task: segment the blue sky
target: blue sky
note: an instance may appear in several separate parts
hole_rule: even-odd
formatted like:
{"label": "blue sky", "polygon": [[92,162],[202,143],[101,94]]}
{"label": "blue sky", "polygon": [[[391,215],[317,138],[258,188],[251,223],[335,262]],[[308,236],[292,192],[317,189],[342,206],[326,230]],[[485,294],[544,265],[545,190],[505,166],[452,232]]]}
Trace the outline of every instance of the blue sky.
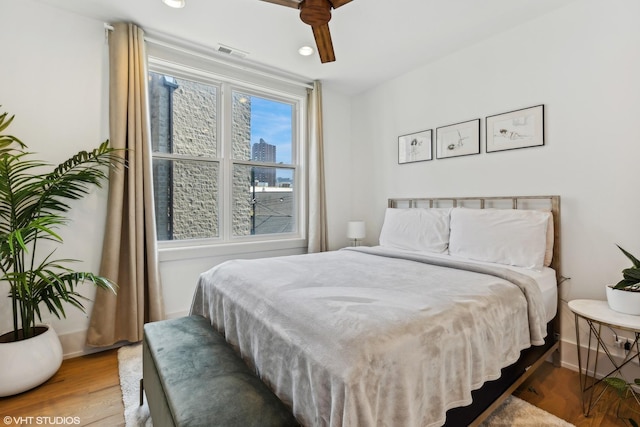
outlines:
{"label": "blue sky", "polygon": [[292,162],[291,146],[292,128],[292,105],[284,103],[253,96],[251,96],[251,144],[258,143],[262,137],[269,144],[276,145],[276,161],[289,164]]}

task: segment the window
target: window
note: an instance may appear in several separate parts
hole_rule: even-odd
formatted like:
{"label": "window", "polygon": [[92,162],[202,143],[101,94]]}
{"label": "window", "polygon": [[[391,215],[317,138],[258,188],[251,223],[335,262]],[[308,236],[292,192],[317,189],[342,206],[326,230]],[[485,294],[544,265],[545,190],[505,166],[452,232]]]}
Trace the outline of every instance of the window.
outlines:
{"label": "window", "polygon": [[159,241],[179,241],[192,245],[194,240],[215,239],[220,242],[239,240],[259,240],[301,236],[300,220],[302,209],[300,156],[300,112],[303,98],[253,86],[247,87],[200,73],[191,75],[182,71],[153,67],[149,74],[149,89],[156,221]]}

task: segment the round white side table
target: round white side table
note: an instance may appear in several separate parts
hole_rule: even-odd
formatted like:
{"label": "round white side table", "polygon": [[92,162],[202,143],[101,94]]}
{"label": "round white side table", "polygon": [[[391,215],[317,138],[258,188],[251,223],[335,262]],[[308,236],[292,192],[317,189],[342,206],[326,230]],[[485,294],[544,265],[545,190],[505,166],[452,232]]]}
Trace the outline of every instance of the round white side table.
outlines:
{"label": "round white side table", "polygon": [[[592,408],[602,396],[607,387],[602,389],[594,401],[594,387],[606,378],[618,376],[629,383],[622,375],[621,368],[636,358],[640,364],[640,347],[639,343],[640,333],[640,316],[629,315],[611,310],[608,305],[607,301],[583,299],[578,299],[568,302],[569,309],[575,314],[576,339],[583,408],[584,415],[588,417]],[[621,363],[614,357],[602,336],[602,326],[633,332],[635,338],[630,344],[629,351]],[[589,333],[586,362],[583,366],[581,351],[579,323],[579,318],[584,319],[589,327]],[[601,379],[595,378],[598,366],[598,360],[602,350],[614,368]],[[636,400],[640,404],[639,395],[630,387],[631,392]],[[595,356],[591,355],[592,341],[596,341]]]}

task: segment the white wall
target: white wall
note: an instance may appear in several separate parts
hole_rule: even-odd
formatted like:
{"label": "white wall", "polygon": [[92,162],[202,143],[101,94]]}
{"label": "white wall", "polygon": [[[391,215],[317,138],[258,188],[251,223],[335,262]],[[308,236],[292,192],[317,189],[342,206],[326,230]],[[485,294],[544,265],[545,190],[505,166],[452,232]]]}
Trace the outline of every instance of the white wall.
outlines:
{"label": "white wall", "polygon": [[[635,197],[640,153],[637,125],[640,114],[640,28],[635,21],[640,14],[640,3],[635,0],[604,2],[597,0],[580,0],[559,10],[415,70],[352,99],[353,176],[352,214],[366,218],[370,244],[376,243],[387,198],[405,196],[447,196],[560,194],[562,199],[562,274],[572,278],[562,286],[561,294],[564,301],[579,298],[605,299],[604,285],[618,280],[629,263],[615,246],[615,242],[640,255],[640,229],[636,227],[640,212],[640,198]],[[482,118],[482,154],[472,156],[401,165],[397,165],[397,136],[477,118]],[[545,104],[545,147],[484,154],[484,117],[539,104]],[[575,359],[573,319],[563,303],[563,358],[568,365]]]}
{"label": "white wall", "polygon": [[327,200],[327,209],[329,236],[329,248],[335,250],[349,245],[349,241],[346,236],[347,232],[347,221],[358,219],[352,216],[351,207],[351,172],[354,168],[350,153],[351,139],[351,102],[349,98],[334,90],[326,84],[323,88],[323,104],[324,128],[325,180]]}
{"label": "white wall", "polygon": [[[92,149],[108,137],[106,86],[108,69],[103,24],[27,0],[18,2],[3,2],[0,6],[2,21],[0,28],[0,38],[3,42],[0,72],[0,110],[16,116],[8,131],[26,143],[31,151],[38,153],[37,158],[57,164],[79,151]],[[103,213],[106,205],[106,190],[96,190],[80,203],[73,203],[70,226],[60,230],[65,242],[56,252],[56,257],[80,259],[84,262],[75,264],[73,268],[97,272],[99,267],[105,217]],[[62,339],[67,354],[75,352],[84,340],[89,318],[71,306],[67,311],[67,320],[59,321],[47,314],[43,320],[52,324]],[[6,332],[11,329],[11,312],[6,287],[0,287],[0,331]],[[95,295],[95,290],[86,285],[80,291],[90,299]],[[91,302],[85,305],[91,309]]]}
{"label": "white wall", "polygon": [[[0,71],[0,110],[17,116],[8,131],[24,141],[41,158],[56,164],[82,149],[91,149],[108,137],[108,51],[102,22],[66,12],[32,0],[0,2],[0,14],[3,24],[0,28],[0,40],[4,41]],[[228,259],[286,255],[305,252],[299,243],[283,242],[275,245],[236,246],[233,250],[185,251],[165,251],[160,254],[160,270],[167,316],[176,317],[187,313],[198,275],[214,265]],[[346,245],[346,223],[349,218],[349,163],[350,106],[348,98],[326,87],[324,96],[326,151],[328,172],[327,185],[331,247],[336,248]],[[83,201],[73,204],[71,225],[61,231],[65,242],[57,252],[58,257],[82,259],[75,267],[97,273],[99,269],[105,220],[106,190],[96,190]],[[92,351],[84,346],[88,317],[71,306],[67,311],[67,319],[58,320],[47,314],[43,320],[52,323],[61,338],[64,353],[67,357]],[[11,310],[5,285],[0,288],[0,334],[11,329]],[[96,291],[87,285],[81,290],[87,298],[92,299]],[[90,313],[92,305],[90,300],[86,305]]]}

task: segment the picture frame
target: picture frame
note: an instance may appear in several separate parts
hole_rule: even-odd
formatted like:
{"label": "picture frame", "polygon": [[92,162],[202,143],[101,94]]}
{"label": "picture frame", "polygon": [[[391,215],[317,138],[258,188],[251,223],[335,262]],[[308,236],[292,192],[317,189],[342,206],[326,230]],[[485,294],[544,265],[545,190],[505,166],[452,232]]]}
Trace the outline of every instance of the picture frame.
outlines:
{"label": "picture frame", "polygon": [[398,138],[398,164],[402,164],[432,160],[433,156],[432,151],[432,129],[422,131],[400,136]]}
{"label": "picture frame", "polygon": [[470,155],[480,154],[480,119],[475,119],[441,127],[436,128],[436,158],[440,159]]}
{"label": "picture frame", "polygon": [[544,146],[544,104],[486,117],[486,135],[485,142],[486,146],[485,151],[488,153],[529,147]]}

